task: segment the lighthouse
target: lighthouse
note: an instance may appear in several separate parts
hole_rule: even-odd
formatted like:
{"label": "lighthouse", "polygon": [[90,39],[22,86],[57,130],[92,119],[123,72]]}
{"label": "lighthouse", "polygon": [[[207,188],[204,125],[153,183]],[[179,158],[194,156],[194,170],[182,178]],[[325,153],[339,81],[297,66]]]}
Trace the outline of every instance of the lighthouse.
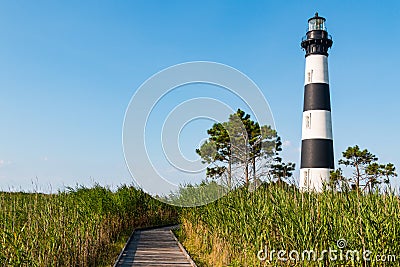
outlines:
{"label": "lighthouse", "polygon": [[332,133],[331,110],[328,70],[328,50],[332,45],[333,41],[325,26],[325,18],[321,17],[316,12],[315,16],[308,20],[308,30],[305,37],[302,38],[301,46],[305,52],[305,75],[302,132],[301,158],[299,187],[303,190],[314,191],[318,192],[322,191],[324,182],[329,181],[330,171],[334,169],[333,138]]}

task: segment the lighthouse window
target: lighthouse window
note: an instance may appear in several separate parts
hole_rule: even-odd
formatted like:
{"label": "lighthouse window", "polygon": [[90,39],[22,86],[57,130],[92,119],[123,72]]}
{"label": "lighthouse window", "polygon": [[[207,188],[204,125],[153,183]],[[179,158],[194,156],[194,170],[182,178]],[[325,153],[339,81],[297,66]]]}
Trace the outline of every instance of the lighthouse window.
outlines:
{"label": "lighthouse window", "polygon": [[311,115],[312,114],[306,116],[306,128],[310,129],[311,127]]}
{"label": "lighthouse window", "polygon": [[319,30],[323,30],[324,28],[324,21],[321,19],[316,19],[316,29]]}
{"label": "lighthouse window", "polygon": [[323,18],[315,18],[309,21],[309,31],[316,30],[326,30],[325,26],[325,22]]}
{"label": "lighthouse window", "polygon": [[310,184],[310,169],[306,170],[308,171],[304,171],[304,186],[309,186]]}
{"label": "lighthouse window", "polygon": [[313,70],[310,70],[307,74],[308,78],[308,82],[311,83],[312,81]]}

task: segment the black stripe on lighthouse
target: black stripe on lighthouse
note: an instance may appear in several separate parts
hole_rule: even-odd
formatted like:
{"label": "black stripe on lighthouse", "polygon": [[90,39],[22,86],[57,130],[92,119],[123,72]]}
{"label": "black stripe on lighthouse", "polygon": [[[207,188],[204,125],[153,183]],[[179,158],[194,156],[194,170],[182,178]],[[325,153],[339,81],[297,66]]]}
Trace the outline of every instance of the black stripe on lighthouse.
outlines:
{"label": "black stripe on lighthouse", "polygon": [[334,164],[333,141],[330,139],[306,139],[302,141],[301,165],[301,168],[325,168],[334,169]]}
{"label": "black stripe on lighthouse", "polygon": [[306,85],[305,84],[304,97],[304,104],[303,111],[314,110],[324,110],[331,111],[330,99],[329,84],[321,83],[310,83]]}

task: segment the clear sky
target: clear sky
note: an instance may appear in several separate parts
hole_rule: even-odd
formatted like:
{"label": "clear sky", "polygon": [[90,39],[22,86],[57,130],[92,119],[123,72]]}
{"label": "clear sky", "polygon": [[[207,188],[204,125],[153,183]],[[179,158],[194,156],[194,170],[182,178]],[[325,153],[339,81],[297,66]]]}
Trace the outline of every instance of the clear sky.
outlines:
{"label": "clear sky", "polygon": [[[133,181],[125,165],[122,147],[122,125],[126,108],[136,89],[153,74],[169,66],[184,62],[201,60],[218,62],[232,66],[249,76],[261,89],[269,103],[275,119],[276,128],[284,141],[284,158],[299,165],[304,75],[304,53],[300,47],[301,38],[306,34],[307,21],[316,11],[327,19],[327,27],[334,41],[329,58],[330,81],[335,155],[337,159],[348,146],[357,144],[377,155],[382,162],[393,162],[400,169],[398,132],[400,132],[399,104],[400,94],[400,1],[393,1],[184,1],[147,1],[1,1],[0,6],[0,189],[31,190],[36,186],[43,191],[52,191],[75,184],[91,185],[95,182],[113,186]],[[188,158],[195,158],[194,149],[205,135],[208,125],[204,121],[193,124],[182,132],[182,149]],[[165,106],[179,105],[177,98],[166,99]],[[205,86],[202,90],[213,96],[213,86]],[[185,93],[182,87],[176,94],[182,97]],[[226,101],[241,104],[228,97]],[[188,85],[187,98],[192,96]]]}

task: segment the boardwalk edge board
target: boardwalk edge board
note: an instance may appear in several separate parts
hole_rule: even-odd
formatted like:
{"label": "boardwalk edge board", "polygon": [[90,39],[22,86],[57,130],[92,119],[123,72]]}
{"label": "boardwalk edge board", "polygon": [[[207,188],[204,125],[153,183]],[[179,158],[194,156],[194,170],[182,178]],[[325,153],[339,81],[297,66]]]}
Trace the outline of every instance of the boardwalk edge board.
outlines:
{"label": "boardwalk edge board", "polygon": [[179,247],[184,254],[185,256],[193,267],[197,267],[197,266],[188,253],[184,247],[180,242],[175,235],[171,229],[170,232],[177,243]]}
{"label": "boardwalk edge board", "polygon": [[134,235],[136,231],[140,230],[138,229],[134,229],[133,231],[127,240],[119,255],[114,264],[113,267],[117,267],[119,262],[120,262],[121,259],[123,254],[127,247]]}

